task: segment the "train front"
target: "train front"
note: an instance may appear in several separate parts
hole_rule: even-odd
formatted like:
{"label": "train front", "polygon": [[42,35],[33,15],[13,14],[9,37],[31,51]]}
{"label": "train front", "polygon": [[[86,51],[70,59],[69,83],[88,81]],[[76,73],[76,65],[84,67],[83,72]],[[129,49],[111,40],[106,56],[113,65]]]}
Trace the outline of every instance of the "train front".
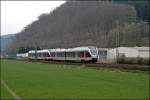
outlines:
{"label": "train front", "polygon": [[97,62],[98,60],[98,49],[95,47],[89,47],[91,56],[92,57],[91,61],[92,59],[92,62]]}

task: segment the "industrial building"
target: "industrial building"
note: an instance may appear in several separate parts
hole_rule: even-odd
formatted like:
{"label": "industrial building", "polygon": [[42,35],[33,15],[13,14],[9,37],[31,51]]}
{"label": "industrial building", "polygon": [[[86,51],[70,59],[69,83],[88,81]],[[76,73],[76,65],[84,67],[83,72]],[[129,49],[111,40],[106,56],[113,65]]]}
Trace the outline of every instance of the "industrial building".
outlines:
{"label": "industrial building", "polygon": [[149,58],[150,56],[149,56],[150,54],[149,47],[119,47],[117,48],[98,48],[98,58],[99,60],[97,61],[101,62],[105,62],[103,63],[108,62],[106,63],[110,62],[114,62],[116,61],[116,57],[122,57],[120,56],[129,57],[136,57]]}

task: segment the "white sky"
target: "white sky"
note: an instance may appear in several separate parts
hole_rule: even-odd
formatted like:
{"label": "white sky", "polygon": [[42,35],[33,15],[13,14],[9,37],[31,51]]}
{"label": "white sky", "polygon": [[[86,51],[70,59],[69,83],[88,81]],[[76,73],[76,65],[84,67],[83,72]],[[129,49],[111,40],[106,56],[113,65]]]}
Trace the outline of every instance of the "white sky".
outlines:
{"label": "white sky", "polygon": [[64,1],[1,1],[1,35],[12,34],[20,32],[25,26],[29,24],[33,21],[37,20],[37,17],[42,14],[44,13],[48,13],[54,9],[55,8],[59,6],[64,3],[66,2]]}

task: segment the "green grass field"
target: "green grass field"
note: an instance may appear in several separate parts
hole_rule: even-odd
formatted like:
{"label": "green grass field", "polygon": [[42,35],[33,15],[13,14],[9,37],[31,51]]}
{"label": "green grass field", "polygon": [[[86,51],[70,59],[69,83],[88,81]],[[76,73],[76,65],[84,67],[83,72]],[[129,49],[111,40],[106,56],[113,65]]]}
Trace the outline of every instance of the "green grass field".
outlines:
{"label": "green grass field", "polygon": [[[96,70],[98,69],[85,68],[81,66],[69,65],[53,64],[35,63],[22,61],[8,60],[1,60],[1,80],[4,80],[8,87],[12,90],[22,99],[41,99],[39,98],[46,99],[64,99],[68,98],[69,99],[89,99],[93,100],[94,99],[114,99],[112,100],[119,99],[149,99],[149,74],[145,73],[135,72],[137,73],[127,72],[115,69],[102,69]],[[1,99],[11,98],[13,99],[14,98],[6,88],[1,84]]]}

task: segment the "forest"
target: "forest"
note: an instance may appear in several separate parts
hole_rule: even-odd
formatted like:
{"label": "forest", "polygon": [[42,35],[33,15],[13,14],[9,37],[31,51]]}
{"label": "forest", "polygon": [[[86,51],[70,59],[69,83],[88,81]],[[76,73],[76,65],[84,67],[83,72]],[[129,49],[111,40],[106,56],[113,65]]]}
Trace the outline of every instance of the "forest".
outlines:
{"label": "forest", "polygon": [[108,48],[112,48],[118,46],[149,46],[149,34],[149,1],[145,0],[140,0],[142,1],[137,0],[133,1],[133,0],[126,0],[121,1],[115,0],[99,0],[97,1],[68,1],[59,7],[52,11],[52,12],[40,15],[36,21],[32,22],[28,25],[19,33],[17,33],[15,37],[11,43],[8,47],[6,52],[9,53],[26,52],[29,50],[37,47],[41,49],[52,48],[66,48],[80,46],[95,46],[101,48],[103,47]]}

